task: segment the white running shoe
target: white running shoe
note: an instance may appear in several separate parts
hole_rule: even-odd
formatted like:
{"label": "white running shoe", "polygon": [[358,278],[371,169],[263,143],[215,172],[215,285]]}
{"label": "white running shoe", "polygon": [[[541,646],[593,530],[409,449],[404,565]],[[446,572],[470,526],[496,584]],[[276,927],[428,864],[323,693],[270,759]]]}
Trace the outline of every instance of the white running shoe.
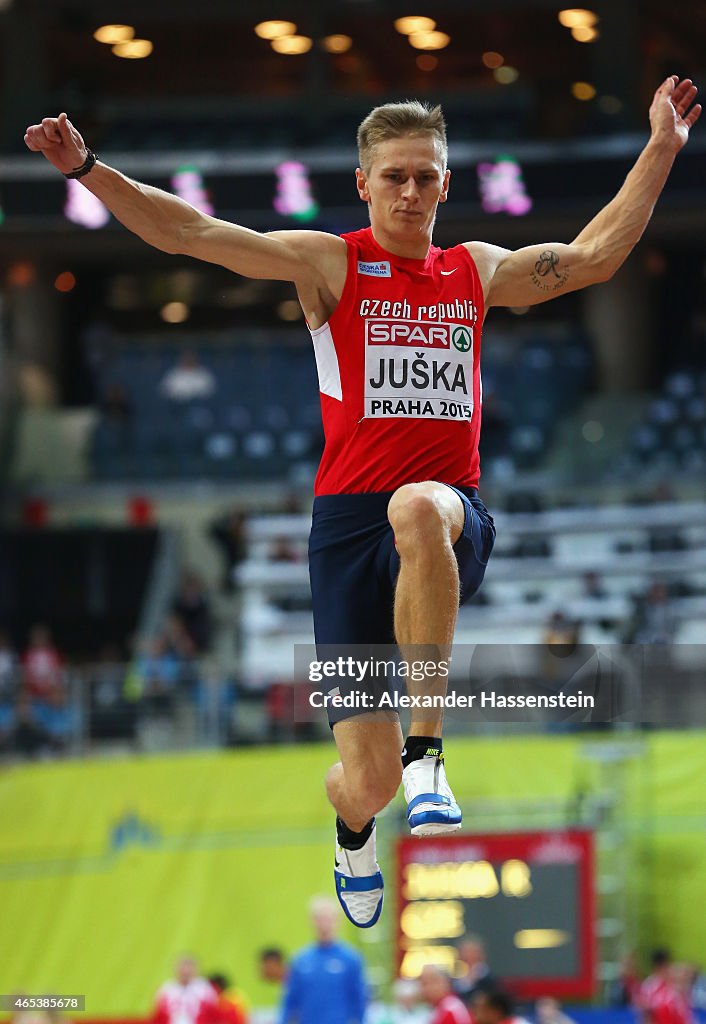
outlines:
{"label": "white running shoe", "polygon": [[370,837],[360,850],[350,850],[342,847],[336,842],[335,866],[334,873],[337,897],[346,916],[356,927],[369,928],[376,924],[382,911],[384,886],[383,877],[376,859],[376,824],[374,824]]}
{"label": "white running shoe", "polygon": [[442,835],[461,829],[462,813],[454,797],[447,780],[444,765],[443,753],[434,752],[412,762],[403,770],[402,779],[407,805],[407,818],[413,835],[422,836]]}

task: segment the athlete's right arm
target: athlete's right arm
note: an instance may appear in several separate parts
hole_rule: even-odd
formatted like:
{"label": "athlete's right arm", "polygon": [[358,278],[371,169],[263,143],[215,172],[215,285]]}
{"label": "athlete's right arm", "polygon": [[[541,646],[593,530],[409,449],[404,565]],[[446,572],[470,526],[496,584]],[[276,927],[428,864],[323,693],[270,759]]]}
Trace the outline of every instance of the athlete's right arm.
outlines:
{"label": "athlete's right arm", "polygon": [[[223,266],[246,277],[292,281],[299,284],[310,283],[321,275],[319,249],[322,263],[327,259],[326,244],[340,244],[340,239],[320,233],[306,232],[313,239],[302,240],[303,232],[281,232],[270,236],[203,214],[179,198],[159,189],[133,181],[99,161],[80,182],[99,198],[122,224],[149,244],[168,253],[183,254]],[[62,173],[68,173],[85,163],[87,148],[79,132],[62,112],[58,118],[44,118],[42,122],[26,129],[25,142],[30,150],[42,152],[46,159]]]}

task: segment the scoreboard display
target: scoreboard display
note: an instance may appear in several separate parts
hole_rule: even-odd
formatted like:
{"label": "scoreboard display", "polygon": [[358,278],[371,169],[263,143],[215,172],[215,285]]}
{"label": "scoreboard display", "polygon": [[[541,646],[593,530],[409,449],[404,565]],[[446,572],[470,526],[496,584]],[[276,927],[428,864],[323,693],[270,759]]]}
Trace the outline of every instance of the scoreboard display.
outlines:
{"label": "scoreboard display", "polygon": [[569,830],[401,839],[397,844],[398,967],[401,977],[415,977],[427,963],[441,965],[452,974],[458,974],[457,946],[469,933],[482,939],[492,971],[516,997],[530,999],[541,995],[591,997],[594,987],[595,904],[593,838],[589,831]]}

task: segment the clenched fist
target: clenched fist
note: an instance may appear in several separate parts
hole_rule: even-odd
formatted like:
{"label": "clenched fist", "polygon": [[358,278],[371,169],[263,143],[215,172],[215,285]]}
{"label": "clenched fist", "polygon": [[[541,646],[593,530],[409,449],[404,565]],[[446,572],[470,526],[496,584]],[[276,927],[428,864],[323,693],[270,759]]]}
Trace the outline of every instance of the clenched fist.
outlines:
{"label": "clenched fist", "polygon": [[46,159],[63,174],[71,173],[85,162],[87,154],[87,148],[81,135],[68,119],[67,113],[61,113],[57,118],[45,117],[41,123],[29,126],[23,139],[30,150],[42,152]]}

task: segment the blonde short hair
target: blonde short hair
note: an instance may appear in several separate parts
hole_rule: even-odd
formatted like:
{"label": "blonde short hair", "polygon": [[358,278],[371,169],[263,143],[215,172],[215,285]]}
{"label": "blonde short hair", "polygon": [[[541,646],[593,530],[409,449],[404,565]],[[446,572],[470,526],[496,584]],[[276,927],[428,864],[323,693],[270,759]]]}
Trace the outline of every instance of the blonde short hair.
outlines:
{"label": "blonde short hair", "polygon": [[309,913],[313,918],[321,914],[337,918],[340,912],[338,902],[331,897],[326,895],[316,895],[309,901]]}
{"label": "blonde short hair", "polygon": [[357,133],[357,138],[360,166],[365,173],[369,171],[374,155],[375,147],[382,142],[407,136],[429,135],[438,143],[443,156],[444,170],[446,166],[448,153],[445,122],[440,105],[432,107],[417,100],[384,104],[373,109],[360,124]]}

